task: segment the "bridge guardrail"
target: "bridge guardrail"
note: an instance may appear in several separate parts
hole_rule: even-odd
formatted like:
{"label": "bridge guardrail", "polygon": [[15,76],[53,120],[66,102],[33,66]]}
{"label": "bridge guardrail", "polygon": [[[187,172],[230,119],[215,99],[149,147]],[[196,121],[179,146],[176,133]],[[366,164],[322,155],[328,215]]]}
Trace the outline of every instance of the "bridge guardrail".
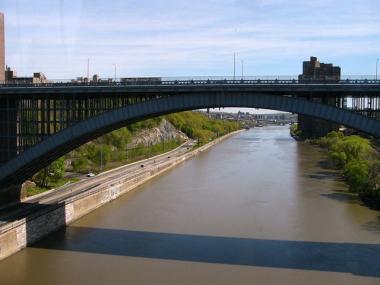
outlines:
{"label": "bridge guardrail", "polygon": [[380,84],[380,79],[372,75],[343,75],[339,81],[319,80],[306,81],[304,80],[298,80],[298,76],[291,75],[289,76],[266,76],[245,76],[241,77],[235,76],[205,76],[183,77],[137,77],[109,79],[94,81],[85,79],[85,81],[79,81],[71,79],[56,79],[43,82],[31,82],[32,78],[29,80],[17,80],[17,79],[10,81],[0,81],[0,87],[51,87],[80,86],[109,86],[111,87],[135,85],[139,86],[148,85],[195,85],[218,84],[227,84],[231,85],[242,84]]}

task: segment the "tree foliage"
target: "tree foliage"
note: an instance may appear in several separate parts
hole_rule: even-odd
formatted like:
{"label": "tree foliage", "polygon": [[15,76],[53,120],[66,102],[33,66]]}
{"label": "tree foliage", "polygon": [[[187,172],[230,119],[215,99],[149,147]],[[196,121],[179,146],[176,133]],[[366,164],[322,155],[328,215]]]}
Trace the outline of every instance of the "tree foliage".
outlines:
{"label": "tree foliage", "polygon": [[173,124],[176,128],[180,130],[184,133],[189,137],[193,139],[197,139],[201,143],[206,143],[215,138],[226,134],[233,131],[237,130],[241,127],[238,123],[224,120],[214,119],[210,119],[207,115],[197,112],[188,111],[186,112],[176,113],[165,116],[166,119]]}
{"label": "tree foliage", "polygon": [[349,186],[351,191],[357,192],[362,196],[371,200],[371,202],[375,201],[376,204],[380,204],[380,162],[379,155],[371,144],[370,140],[364,138],[356,135],[345,136],[340,132],[331,132],[326,136],[316,140],[313,140],[313,142],[328,149],[328,156],[338,169],[342,169],[345,179]]}
{"label": "tree foliage", "polygon": [[361,192],[365,191],[367,189],[369,181],[369,166],[368,161],[353,159],[355,160],[351,160],[343,167],[344,174],[349,185],[350,185],[350,189],[354,191]]}
{"label": "tree foliage", "polygon": [[329,155],[334,158],[336,163],[339,167],[343,167],[350,162],[356,160],[367,160],[371,158],[374,154],[374,150],[371,145],[368,139],[365,139],[359,136],[353,135],[345,137],[338,138],[330,145],[329,150]]}
{"label": "tree foliage", "polygon": [[47,167],[41,170],[36,174],[35,175],[33,179],[36,184],[40,187],[48,187],[49,183],[57,181],[63,177],[65,172],[65,162],[64,157],[62,157],[56,160]]}

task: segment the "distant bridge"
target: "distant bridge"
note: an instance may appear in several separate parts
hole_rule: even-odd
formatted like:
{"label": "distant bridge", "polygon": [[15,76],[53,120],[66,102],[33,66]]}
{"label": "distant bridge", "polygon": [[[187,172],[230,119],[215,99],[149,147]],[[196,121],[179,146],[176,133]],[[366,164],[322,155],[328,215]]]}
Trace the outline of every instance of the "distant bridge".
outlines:
{"label": "distant bridge", "polygon": [[212,78],[203,80],[166,80],[128,83],[116,82],[66,83],[59,82],[42,84],[0,84],[0,164],[0,183],[3,187],[21,183],[58,158],[81,145],[101,135],[131,123],[149,118],[180,111],[209,108],[228,107],[245,107],[271,109],[295,113],[325,120],[355,129],[376,137],[380,137],[380,81],[370,80],[345,80],[334,83],[303,83],[293,79],[287,80],[279,79],[269,80],[255,79],[237,80]]}

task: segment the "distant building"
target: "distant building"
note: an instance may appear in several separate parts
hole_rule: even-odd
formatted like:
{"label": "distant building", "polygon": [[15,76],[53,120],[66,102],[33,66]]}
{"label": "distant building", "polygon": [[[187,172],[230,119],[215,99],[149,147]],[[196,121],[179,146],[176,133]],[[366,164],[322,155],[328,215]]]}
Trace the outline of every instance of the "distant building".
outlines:
{"label": "distant building", "polygon": [[82,84],[93,83],[109,83],[113,82],[113,80],[112,78],[104,79],[100,78],[100,76],[96,74],[94,74],[90,80],[86,77],[77,77],[76,79],[72,79],[71,82],[72,83]]}
{"label": "distant building", "polygon": [[6,66],[5,73],[5,81],[11,81],[15,78],[17,77],[16,71],[12,70],[11,69],[9,66]]}
{"label": "distant building", "polygon": [[17,73],[8,66],[7,65],[5,72],[5,80],[9,83],[28,84],[47,83],[48,81],[45,75],[41,72],[39,72],[33,73],[33,77],[17,77]]}
{"label": "distant building", "polygon": [[5,45],[4,26],[4,13],[3,15],[0,11],[0,82],[5,80]]}
{"label": "distant building", "polygon": [[77,77],[76,79],[72,79],[71,82],[74,83],[86,83],[88,82],[88,78],[86,77]]}
{"label": "distant building", "polygon": [[303,73],[299,76],[299,80],[304,82],[311,81],[340,81],[341,71],[340,67],[330,64],[320,63],[317,58],[312,56],[309,61],[303,61]]}
{"label": "distant building", "polygon": [[33,83],[47,83],[48,81],[45,75],[41,72],[36,72],[38,73],[33,73]]}

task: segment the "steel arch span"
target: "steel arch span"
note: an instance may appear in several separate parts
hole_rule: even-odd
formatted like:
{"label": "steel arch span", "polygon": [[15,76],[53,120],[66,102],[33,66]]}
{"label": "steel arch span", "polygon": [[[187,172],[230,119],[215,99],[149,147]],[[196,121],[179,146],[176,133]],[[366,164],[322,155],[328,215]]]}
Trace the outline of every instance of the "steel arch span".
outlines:
{"label": "steel arch span", "polygon": [[369,134],[375,137],[380,137],[380,121],[369,118],[354,112],[327,105],[293,97],[262,94],[252,94],[247,93],[233,94],[198,93],[194,94],[172,96],[155,99],[132,105],[128,105],[99,115],[80,122],[49,137],[38,144],[25,151],[0,167],[0,185],[3,187],[20,184],[37,172],[58,158],[85,143],[99,136],[131,123],[145,119],[166,114],[189,110],[208,108],[229,107],[244,107],[269,109],[296,113],[322,119],[347,126]]}

